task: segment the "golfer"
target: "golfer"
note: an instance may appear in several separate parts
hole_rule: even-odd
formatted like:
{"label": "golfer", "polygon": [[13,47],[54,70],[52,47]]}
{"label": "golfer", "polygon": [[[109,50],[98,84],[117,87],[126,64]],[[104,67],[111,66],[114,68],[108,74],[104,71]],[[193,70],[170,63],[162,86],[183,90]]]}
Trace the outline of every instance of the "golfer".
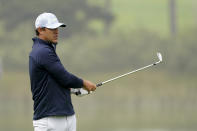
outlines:
{"label": "golfer", "polygon": [[70,88],[83,88],[90,92],[96,90],[96,85],[89,81],[80,78],[67,71],[62,64],[59,58],[56,53],[56,48],[58,41],[58,28],[67,26],[63,23],[60,23],[54,14],[50,13],[41,13],[37,18],[35,22],[36,37],[33,40],[33,46],[29,56],[29,70],[30,80],[31,84],[32,98],[34,102],[34,110],[33,121],[34,131],[76,131],[76,119],[75,114],[71,100],[71,95]]}

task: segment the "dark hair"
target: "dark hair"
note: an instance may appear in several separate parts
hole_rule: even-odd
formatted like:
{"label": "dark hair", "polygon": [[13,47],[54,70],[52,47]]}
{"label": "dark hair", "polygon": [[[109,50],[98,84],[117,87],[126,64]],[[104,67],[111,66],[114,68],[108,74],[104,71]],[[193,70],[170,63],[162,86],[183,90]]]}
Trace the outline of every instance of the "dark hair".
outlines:
{"label": "dark hair", "polygon": [[39,33],[37,29],[35,30],[36,36],[39,36]]}
{"label": "dark hair", "polygon": [[[40,34],[36,28],[35,30],[36,36],[39,36]],[[43,29],[45,29],[45,27],[40,28]]]}

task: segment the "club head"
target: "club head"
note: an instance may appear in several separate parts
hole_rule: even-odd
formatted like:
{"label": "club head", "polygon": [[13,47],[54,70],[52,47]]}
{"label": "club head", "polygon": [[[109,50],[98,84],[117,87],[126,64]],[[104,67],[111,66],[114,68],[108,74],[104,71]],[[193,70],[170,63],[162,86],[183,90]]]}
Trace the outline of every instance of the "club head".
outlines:
{"label": "club head", "polygon": [[158,51],[157,56],[160,62],[162,62],[162,57],[161,52],[160,54]]}

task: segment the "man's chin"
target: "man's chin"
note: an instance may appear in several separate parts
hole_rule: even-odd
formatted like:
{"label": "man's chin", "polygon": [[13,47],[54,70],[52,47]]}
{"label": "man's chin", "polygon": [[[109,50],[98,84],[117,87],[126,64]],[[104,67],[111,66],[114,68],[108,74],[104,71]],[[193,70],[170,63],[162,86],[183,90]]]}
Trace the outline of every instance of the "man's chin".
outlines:
{"label": "man's chin", "polygon": [[59,42],[56,40],[51,41],[55,44],[57,44]]}

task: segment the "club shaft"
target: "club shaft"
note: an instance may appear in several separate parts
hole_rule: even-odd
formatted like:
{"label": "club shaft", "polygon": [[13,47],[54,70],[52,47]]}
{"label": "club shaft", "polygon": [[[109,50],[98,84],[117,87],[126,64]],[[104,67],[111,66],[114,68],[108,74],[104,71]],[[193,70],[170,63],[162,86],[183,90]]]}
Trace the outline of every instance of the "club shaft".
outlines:
{"label": "club shaft", "polygon": [[158,62],[151,64],[141,68],[135,70],[121,75],[110,79],[100,83],[96,85],[97,87],[102,86],[102,85],[115,80],[123,77],[136,72],[147,68],[152,66],[156,65],[162,61],[158,61]]}

